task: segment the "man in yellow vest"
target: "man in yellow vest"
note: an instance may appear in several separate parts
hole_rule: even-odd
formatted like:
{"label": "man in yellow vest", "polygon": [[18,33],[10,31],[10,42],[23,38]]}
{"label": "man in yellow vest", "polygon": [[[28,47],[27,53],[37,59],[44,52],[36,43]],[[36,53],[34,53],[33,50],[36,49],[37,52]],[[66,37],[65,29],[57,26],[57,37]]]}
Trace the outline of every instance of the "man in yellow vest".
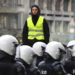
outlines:
{"label": "man in yellow vest", "polygon": [[40,15],[40,9],[37,5],[33,5],[31,8],[31,16],[28,17],[25,23],[22,34],[22,40],[24,45],[28,45],[32,46],[35,42],[40,41],[45,42],[47,44],[49,41],[49,36],[50,36],[49,32],[49,28],[47,23],[44,17]]}

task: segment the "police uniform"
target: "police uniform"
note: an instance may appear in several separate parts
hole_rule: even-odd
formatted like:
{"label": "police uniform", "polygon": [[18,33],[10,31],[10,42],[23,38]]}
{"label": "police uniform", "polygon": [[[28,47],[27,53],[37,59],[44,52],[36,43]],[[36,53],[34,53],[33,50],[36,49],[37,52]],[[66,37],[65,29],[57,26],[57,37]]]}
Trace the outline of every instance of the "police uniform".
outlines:
{"label": "police uniform", "polygon": [[48,62],[43,61],[41,64],[41,61],[38,67],[40,72],[40,75],[65,75],[66,73],[61,63],[57,61],[53,62],[50,61]]}
{"label": "police uniform", "polygon": [[0,75],[26,75],[25,72],[24,68],[18,63],[15,62],[14,57],[15,56],[12,56],[2,51],[0,51]]}
{"label": "police uniform", "polygon": [[64,66],[66,71],[71,74],[74,75],[75,75],[75,57],[72,57],[71,60],[67,61]]}

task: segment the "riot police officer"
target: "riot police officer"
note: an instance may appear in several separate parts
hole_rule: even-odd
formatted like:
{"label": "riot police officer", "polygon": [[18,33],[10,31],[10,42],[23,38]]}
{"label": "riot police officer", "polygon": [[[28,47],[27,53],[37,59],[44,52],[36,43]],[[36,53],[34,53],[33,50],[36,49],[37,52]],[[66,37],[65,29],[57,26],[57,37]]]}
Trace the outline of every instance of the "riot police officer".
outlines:
{"label": "riot police officer", "polygon": [[14,36],[10,35],[2,35],[0,38],[0,75],[17,75],[17,74],[16,70],[14,66],[15,62],[14,57],[15,59],[15,54],[17,45],[19,44],[18,41]]}
{"label": "riot police officer", "polygon": [[49,43],[48,43],[46,47],[45,54],[45,60],[41,62],[40,62],[38,67],[40,72],[40,75],[65,75],[66,73],[66,72],[61,62],[60,61],[63,56],[64,53],[65,55],[65,49],[63,45],[64,44],[62,44],[59,42],[54,41]]}
{"label": "riot police officer", "polygon": [[67,72],[73,75],[75,75],[75,40],[70,40],[72,41],[69,41],[67,45],[68,51],[70,51],[71,55],[71,58],[66,62],[64,66]]}
{"label": "riot police officer", "polygon": [[33,68],[31,68],[31,66],[33,62],[35,54],[33,51],[33,48],[27,45],[20,45],[22,46],[18,46],[16,54],[16,63],[17,63],[23,66],[25,73],[24,71],[25,75],[34,75],[34,73],[35,69]]}
{"label": "riot police officer", "polygon": [[40,61],[41,62],[42,61],[44,57],[43,58],[46,46],[46,43],[39,41],[40,42],[35,42],[32,47],[33,47],[33,51],[35,54],[36,55],[34,61],[33,60],[33,65],[37,67]]}

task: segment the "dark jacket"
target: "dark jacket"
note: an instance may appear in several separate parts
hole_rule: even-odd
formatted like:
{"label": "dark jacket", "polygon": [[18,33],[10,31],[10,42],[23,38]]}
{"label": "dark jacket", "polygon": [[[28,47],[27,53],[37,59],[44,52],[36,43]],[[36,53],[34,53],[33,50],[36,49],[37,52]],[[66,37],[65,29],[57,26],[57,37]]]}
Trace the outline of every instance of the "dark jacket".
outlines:
{"label": "dark jacket", "polygon": [[71,60],[67,61],[64,66],[66,71],[68,72],[66,73],[69,73],[73,75],[75,75],[75,57],[72,57]]}
{"label": "dark jacket", "polygon": [[17,64],[16,63],[14,59],[14,56],[12,56],[2,51],[0,51],[0,75],[25,75],[24,72],[24,71],[21,65]]}
{"label": "dark jacket", "polygon": [[40,62],[38,68],[40,72],[40,75],[65,75],[65,72],[63,67],[61,63],[58,61],[51,59],[52,60],[47,60]]}
{"label": "dark jacket", "polygon": [[20,64],[16,64],[19,66],[16,67],[20,66],[21,68],[21,70],[19,74],[21,73],[22,75],[26,74],[24,75],[39,75],[37,69],[36,68],[31,66],[32,65],[29,65],[23,60],[19,58],[15,61],[18,63],[21,63],[21,66]]}

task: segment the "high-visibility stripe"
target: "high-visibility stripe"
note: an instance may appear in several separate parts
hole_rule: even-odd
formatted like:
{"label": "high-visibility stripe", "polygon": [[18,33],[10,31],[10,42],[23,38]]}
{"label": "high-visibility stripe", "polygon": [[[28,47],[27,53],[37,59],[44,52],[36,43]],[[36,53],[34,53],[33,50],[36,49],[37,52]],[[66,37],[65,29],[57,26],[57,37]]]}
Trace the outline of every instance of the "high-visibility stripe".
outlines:
{"label": "high-visibility stripe", "polygon": [[30,29],[30,31],[34,31],[43,32],[43,30],[38,30]]}

